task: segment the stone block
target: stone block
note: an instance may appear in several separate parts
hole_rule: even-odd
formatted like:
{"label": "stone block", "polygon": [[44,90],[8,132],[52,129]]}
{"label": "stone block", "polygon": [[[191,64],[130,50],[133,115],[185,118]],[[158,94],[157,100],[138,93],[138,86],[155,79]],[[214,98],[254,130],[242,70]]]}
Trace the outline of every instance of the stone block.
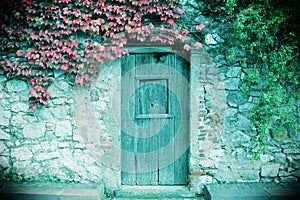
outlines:
{"label": "stone block", "polygon": [[242,180],[242,181],[251,182],[259,182],[260,179],[259,172],[260,171],[248,169],[246,170],[247,169],[243,170],[241,168],[238,172]]}
{"label": "stone block", "polygon": [[215,166],[216,161],[210,160],[212,159],[204,158],[206,159],[202,159],[199,161],[199,165],[204,168],[210,168]]}
{"label": "stone block", "polygon": [[86,167],[88,172],[91,174],[97,175],[101,175],[101,173],[102,173],[100,168],[96,166],[91,166],[89,165]]}
{"label": "stone block", "polygon": [[61,119],[65,118],[68,114],[68,111],[69,107],[65,106],[60,106],[56,108],[52,108],[42,109],[37,111],[38,115],[37,115],[39,119],[43,120],[56,119]]}
{"label": "stone block", "polygon": [[275,159],[274,158],[272,155],[265,154],[261,154],[263,155],[260,155],[260,161],[265,162],[263,163],[269,162]]}
{"label": "stone block", "polygon": [[209,152],[208,157],[214,159],[216,158],[214,157],[220,157],[224,155],[224,150],[222,149],[211,149]]}
{"label": "stone block", "polygon": [[219,169],[221,170],[217,170],[215,175],[215,179],[220,182],[234,182],[240,179],[241,178],[239,174],[238,173],[228,169]]}
{"label": "stone block", "polygon": [[71,145],[67,142],[59,142],[58,145],[59,148],[67,148]]}
{"label": "stone block", "polygon": [[228,68],[228,70],[226,74],[227,77],[237,77],[241,71],[241,67],[232,67]]}
{"label": "stone block", "polygon": [[260,97],[262,93],[263,92],[257,91],[250,91],[250,96],[253,97]]}
{"label": "stone block", "polygon": [[288,176],[286,177],[280,177],[280,181],[283,183],[291,183],[299,181],[298,180],[296,177],[292,176]]}
{"label": "stone block", "polygon": [[14,105],[13,103],[11,110],[14,112],[25,112],[29,110],[29,105],[25,103],[15,103]]}
{"label": "stone block", "polygon": [[23,129],[23,134],[25,138],[35,139],[40,137],[44,136],[45,130],[46,132],[45,124],[41,122],[37,122],[37,123],[26,124]]}
{"label": "stone block", "polygon": [[64,118],[68,115],[68,111],[69,107],[67,106],[60,106],[56,108],[52,108],[51,111],[52,115],[53,113],[54,118],[56,118],[60,119]]}
{"label": "stone block", "polygon": [[282,151],[281,147],[272,146],[268,146],[267,149],[268,152],[275,153],[275,156],[277,153],[281,153]]}
{"label": "stone block", "polygon": [[0,143],[0,155],[4,155],[3,154],[6,149],[6,146],[2,143]]}
{"label": "stone block", "polygon": [[248,112],[252,110],[254,106],[252,103],[247,103],[239,106],[239,111],[245,113],[243,112]]}
{"label": "stone block", "polygon": [[239,86],[240,79],[236,78],[230,78],[224,81],[225,83],[225,89],[230,90],[238,90]]}
{"label": "stone block", "polygon": [[231,143],[234,142],[249,142],[251,138],[248,135],[241,131],[233,131],[235,132],[226,135],[227,141]]}
{"label": "stone block", "polygon": [[85,140],[78,134],[74,134],[73,137],[73,141],[83,142]]}
{"label": "stone block", "polygon": [[56,82],[52,85],[49,87],[48,91],[50,92],[51,96],[56,98],[61,97],[66,97],[71,96],[72,90],[71,86],[66,82],[68,81],[59,81],[57,82]]}
{"label": "stone block", "polygon": [[202,176],[194,177],[199,180],[196,181],[200,184],[208,184],[213,182],[213,180],[212,176],[206,175],[204,175]]}
{"label": "stone block", "polygon": [[10,92],[17,92],[15,93],[20,92],[26,90],[27,90],[27,84],[23,81],[14,79],[6,83],[7,91]]}
{"label": "stone block", "polygon": [[292,172],[293,176],[298,177],[296,178],[300,178],[300,169],[296,170]]}
{"label": "stone block", "polygon": [[299,154],[299,148],[288,148],[290,149],[285,149],[284,148],[283,153],[288,154]]}
{"label": "stone block", "polygon": [[36,121],[36,117],[34,116],[26,115],[21,116],[23,117],[24,121],[28,123],[32,123]]}
{"label": "stone block", "polygon": [[61,164],[65,167],[66,167],[66,169],[70,170],[70,173],[74,173],[75,174],[77,172],[82,172],[85,170],[80,166],[79,166],[75,159],[70,157],[69,158],[65,158],[61,160]]}
{"label": "stone block", "polygon": [[52,99],[52,103],[55,105],[63,105],[68,104],[67,100],[69,99],[63,97],[62,98],[58,98]]}
{"label": "stone block", "polygon": [[1,129],[0,130],[0,140],[10,140],[11,139],[10,135],[6,133]]}
{"label": "stone block", "polygon": [[246,101],[245,100],[243,93],[239,91],[227,91],[227,95],[228,93],[227,97],[228,105],[232,106],[233,107],[237,107],[237,106],[242,104]]}
{"label": "stone block", "polygon": [[75,145],[74,143],[74,148],[77,149],[85,149],[86,147],[84,144],[80,143],[76,143]]}
{"label": "stone block", "polygon": [[283,171],[279,171],[278,177],[279,176],[280,177],[284,177],[291,176],[291,172]]}
{"label": "stone block", "polygon": [[279,169],[280,165],[278,164],[270,164],[266,165],[263,165],[261,169],[261,176],[266,177],[276,177],[278,174]]}
{"label": "stone block", "polygon": [[10,119],[11,115],[11,112],[9,111],[3,111],[0,107],[0,114],[1,112],[0,117],[0,125],[4,126],[8,126],[9,124]]}
{"label": "stone block", "polygon": [[275,158],[275,162],[280,163],[286,163],[286,155],[282,153],[276,153],[274,154]]}
{"label": "stone block", "polygon": [[23,118],[24,114],[22,113],[17,113],[17,114],[12,116],[11,121],[11,125],[18,127],[22,127],[25,123],[26,125],[26,122]]}
{"label": "stone block", "polygon": [[9,168],[10,167],[9,158],[5,156],[0,156],[0,169],[1,167],[5,168]]}
{"label": "stone block", "polygon": [[30,160],[32,157],[33,156],[31,151],[26,147],[19,147],[21,148],[12,149],[11,156],[12,157],[18,160],[22,160],[20,161],[26,160]]}
{"label": "stone block", "polygon": [[0,83],[2,83],[6,81],[7,79],[5,76],[1,75],[0,78]]}
{"label": "stone block", "polygon": [[225,112],[227,117],[232,117],[236,115],[237,113],[237,109],[233,108],[227,108]]}
{"label": "stone block", "polygon": [[35,156],[34,156],[37,161],[42,161],[52,159],[61,157],[59,156],[61,155],[57,152],[49,152],[47,153],[41,153]]}
{"label": "stone block", "polygon": [[240,130],[248,130],[250,128],[251,122],[248,118],[242,115],[238,115],[237,128]]}
{"label": "stone block", "polygon": [[205,37],[205,43],[209,45],[216,45],[216,44],[224,42],[224,40],[217,34],[207,34]]}
{"label": "stone block", "polygon": [[38,119],[42,120],[46,120],[53,119],[54,117],[51,111],[50,112],[50,108],[45,108],[47,109],[41,109],[36,111]]}
{"label": "stone block", "polygon": [[70,121],[60,121],[58,122],[57,122],[56,126],[55,135],[59,137],[64,137],[70,135],[68,136],[72,135],[72,126]]}

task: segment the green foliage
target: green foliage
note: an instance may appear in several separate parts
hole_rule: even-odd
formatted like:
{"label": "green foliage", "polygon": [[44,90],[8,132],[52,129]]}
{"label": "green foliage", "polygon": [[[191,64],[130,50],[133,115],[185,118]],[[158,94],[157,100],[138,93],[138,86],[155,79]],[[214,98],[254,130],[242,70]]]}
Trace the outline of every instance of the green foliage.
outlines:
{"label": "green foliage", "polygon": [[[90,84],[91,78],[100,75],[99,66],[128,54],[126,47],[129,42],[142,43],[147,41],[164,45],[173,45],[187,40],[188,30],[175,22],[185,12],[178,7],[179,0],[112,0],[108,1],[100,0],[0,0],[1,5],[0,10],[0,70],[5,72],[8,76],[27,80],[32,87],[29,92],[30,96],[30,108],[35,110],[37,105],[46,105],[50,96],[46,89],[54,82],[54,71],[62,71],[74,78],[74,84],[81,85]],[[191,46],[186,44],[183,49],[190,50]],[[195,47],[201,48],[201,43],[194,43]],[[201,30],[200,26],[197,30]]]}
{"label": "green foliage", "polygon": [[[217,16],[222,16],[227,24],[232,24],[233,34],[228,33],[228,37],[231,41],[227,53],[227,57],[230,61],[241,60],[241,65],[245,74],[243,88],[245,95],[250,96],[251,92],[261,95],[258,103],[251,114],[253,120],[257,131],[257,137],[253,138],[255,148],[258,147],[262,153],[271,135],[278,143],[287,136],[292,136],[300,130],[299,110],[300,92],[299,87],[300,75],[299,56],[300,52],[299,47],[299,32],[300,28],[299,19],[300,6],[298,0],[217,0],[211,1],[207,0],[203,0],[207,6],[204,14]],[[256,154],[257,150],[253,148],[253,158],[259,158],[259,154]]]}
{"label": "green foliage", "polygon": [[247,95],[252,91],[261,91],[260,103],[254,109],[253,118],[258,134],[258,141],[261,147],[265,146],[267,142],[267,138],[271,135],[275,140],[280,141],[284,139],[288,134],[292,134],[299,131],[299,108],[296,103],[300,96],[299,85],[300,72],[299,61],[299,40],[296,36],[299,25],[294,24],[296,16],[294,12],[300,10],[295,1],[288,1],[281,5],[281,1],[272,0],[266,1],[256,0],[246,5],[237,0],[227,0],[223,6],[227,8],[227,14],[234,23],[234,45],[239,47],[245,53],[247,66],[244,70],[245,74],[244,88]]}

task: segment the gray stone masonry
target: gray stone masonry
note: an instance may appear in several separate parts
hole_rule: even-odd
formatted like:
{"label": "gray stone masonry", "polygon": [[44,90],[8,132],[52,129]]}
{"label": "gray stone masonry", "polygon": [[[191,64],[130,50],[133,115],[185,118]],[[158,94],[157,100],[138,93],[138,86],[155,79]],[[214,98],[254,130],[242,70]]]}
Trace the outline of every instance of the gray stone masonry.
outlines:
{"label": "gray stone masonry", "polygon": [[[100,76],[88,87],[73,87],[64,72],[55,72],[54,77],[56,81],[49,88],[51,99],[47,105],[34,111],[28,110],[29,84],[22,80],[11,79],[0,71],[0,181],[8,180],[17,181],[32,181],[84,183],[94,183],[104,185],[107,194],[113,194],[121,188],[121,109],[121,59],[104,66],[100,64],[101,72]],[[299,143],[300,133],[292,130],[280,141],[275,141],[271,136],[267,137],[266,152],[258,159],[253,158],[251,154],[259,151],[256,147],[257,135],[256,129],[251,118],[253,107],[258,104],[261,93],[258,88],[252,89],[248,97],[242,91],[245,66],[241,62],[241,52],[237,51],[237,57],[233,60],[228,60],[226,45],[230,36],[227,30],[228,24],[222,22],[221,17],[204,16],[201,10],[205,5],[202,1],[190,0],[182,0],[182,6],[185,11],[184,18],[192,24],[205,23],[203,31],[204,36],[203,49],[192,49],[190,56],[190,69],[189,73],[190,95],[189,123],[189,168],[187,184],[192,193],[203,195],[204,185],[216,183],[242,183],[255,182],[272,183],[300,182],[300,148]]]}

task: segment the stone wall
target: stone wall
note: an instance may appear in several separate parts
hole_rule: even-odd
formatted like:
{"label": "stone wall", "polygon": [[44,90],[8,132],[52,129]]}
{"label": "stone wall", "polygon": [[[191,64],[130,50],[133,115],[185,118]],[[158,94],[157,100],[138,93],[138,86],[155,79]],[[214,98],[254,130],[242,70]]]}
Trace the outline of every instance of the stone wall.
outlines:
{"label": "stone wall", "polygon": [[[90,87],[74,88],[63,73],[52,74],[57,81],[49,89],[52,97],[48,105],[44,108],[33,111],[28,111],[28,84],[22,80],[8,79],[4,74],[0,75],[0,159],[1,180],[44,181],[75,182],[92,182],[105,184],[108,193],[120,187],[121,180],[120,163],[121,156],[120,141],[120,118],[121,62],[118,60],[107,66],[101,66],[101,75]],[[190,144],[189,167],[190,172],[189,185],[191,189],[201,193],[204,184],[216,182],[299,182],[300,170],[299,133],[291,134],[280,142],[268,137],[267,152],[261,156],[259,160],[251,159],[250,151],[255,143],[256,131],[251,119],[251,110],[258,101],[259,91],[252,91],[250,96],[246,97],[241,89],[245,67],[238,58],[232,61],[227,58],[226,51],[226,24],[222,24],[219,19],[201,15],[201,6],[205,6],[199,1],[182,1],[188,17],[196,22],[206,24],[205,50],[192,50],[190,57],[190,86],[191,90],[190,113]]]}
{"label": "stone wall", "polygon": [[49,181],[91,182],[100,182],[102,173],[94,158],[90,156],[81,140],[81,136],[76,132],[75,121],[73,115],[73,107],[74,103],[72,87],[65,81],[63,76],[59,78],[60,80],[49,89],[54,96],[46,108],[33,111],[28,111],[28,86],[24,81],[18,80],[6,80],[5,76],[1,75],[0,98],[1,103],[0,110],[0,141],[0,159],[1,179],[11,180],[34,181],[32,180]]}
{"label": "stone wall", "polygon": [[[224,22],[222,16],[204,15],[201,11],[205,6],[205,2],[191,0],[187,1],[183,0],[182,4],[185,11],[185,18],[188,24],[197,24],[202,23],[205,25],[204,36],[204,48],[208,53],[214,65],[207,68],[201,66],[199,79],[202,86],[197,94],[201,94],[199,110],[202,109],[203,116],[199,120],[198,130],[199,152],[196,161],[191,163],[191,187],[197,190],[204,184],[216,182],[222,183],[225,182],[299,182],[300,170],[300,148],[299,144],[300,138],[300,133],[294,131],[289,133],[287,137],[280,141],[276,141],[272,137],[268,137],[268,145],[264,154],[261,154],[259,159],[254,159],[252,153],[258,150],[255,145],[257,145],[257,135],[255,127],[251,119],[251,110],[259,101],[260,93],[259,88],[253,88],[249,96],[245,95],[242,89],[243,80],[245,75],[244,71],[247,67],[242,61],[244,55],[236,49],[236,57],[232,60],[227,54],[228,47],[227,45],[232,33],[230,22]],[[226,99],[223,103],[223,92],[224,90],[226,94]],[[213,106],[217,107],[214,112]],[[221,115],[225,113],[225,118]],[[187,19],[195,19],[192,21]]]}

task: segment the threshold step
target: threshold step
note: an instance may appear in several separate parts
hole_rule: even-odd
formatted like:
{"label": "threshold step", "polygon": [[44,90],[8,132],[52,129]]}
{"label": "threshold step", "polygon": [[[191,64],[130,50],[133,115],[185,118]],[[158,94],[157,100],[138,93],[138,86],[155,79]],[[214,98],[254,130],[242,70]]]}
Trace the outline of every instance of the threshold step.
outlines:
{"label": "threshold step", "polygon": [[205,198],[203,197],[186,198],[161,198],[157,197],[159,198],[110,198],[110,200],[140,200],[144,199],[147,200],[205,200]]}
{"label": "threshold step", "polygon": [[194,192],[190,191],[187,187],[181,186],[122,186],[120,190],[115,191],[115,199],[125,200],[126,199],[178,199],[195,199],[196,197]]}

